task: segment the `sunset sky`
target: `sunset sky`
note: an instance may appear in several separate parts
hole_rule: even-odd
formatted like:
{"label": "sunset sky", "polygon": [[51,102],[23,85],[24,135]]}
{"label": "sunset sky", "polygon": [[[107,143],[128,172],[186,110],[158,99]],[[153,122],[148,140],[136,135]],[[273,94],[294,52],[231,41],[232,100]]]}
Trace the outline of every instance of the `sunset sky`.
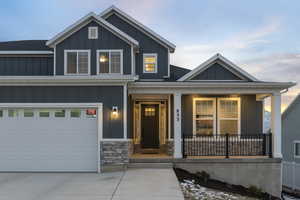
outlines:
{"label": "sunset sky", "polygon": [[[299,12],[300,1],[296,0],[272,0],[255,0],[249,1],[229,0],[190,0],[186,1],[172,0],[47,0],[28,0],[24,1],[16,0],[2,1],[0,9],[0,41],[35,39],[48,39],[91,11],[99,13],[113,4],[170,41],[177,46],[175,53],[171,55],[171,64],[192,69],[218,52],[261,80],[272,81],[293,81],[298,82],[300,78],[300,16]],[[287,106],[300,90],[298,85],[283,95],[283,108]]]}

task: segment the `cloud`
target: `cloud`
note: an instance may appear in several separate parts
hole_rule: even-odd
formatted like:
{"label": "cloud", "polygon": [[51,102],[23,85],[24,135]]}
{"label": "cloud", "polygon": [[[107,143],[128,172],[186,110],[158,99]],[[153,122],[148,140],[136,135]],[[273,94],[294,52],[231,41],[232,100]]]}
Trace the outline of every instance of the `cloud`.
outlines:
{"label": "cloud", "polygon": [[175,53],[171,58],[171,62],[177,65],[188,66],[196,66],[216,53],[220,53],[232,58],[236,57],[240,57],[244,53],[249,52],[262,45],[270,43],[267,37],[274,33],[279,31],[281,27],[281,19],[273,17],[264,25],[259,27],[252,31],[242,32],[238,33],[227,38],[221,41],[214,41],[207,43],[178,46]]}
{"label": "cloud", "polygon": [[[237,63],[241,66],[247,66],[248,71],[252,71],[252,74],[258,78],[265,81],[271,81],[294,82],[300,82],[300,53],[284,53],[280,54],[274,54],[263,57],[246,60]],[[284,110],[297,95],[300,91],[300,86],[296,84],[296,86],[292,88],[286,93],[282,95],[282,110]],[[267,105],[269,108],[269,103]]]}

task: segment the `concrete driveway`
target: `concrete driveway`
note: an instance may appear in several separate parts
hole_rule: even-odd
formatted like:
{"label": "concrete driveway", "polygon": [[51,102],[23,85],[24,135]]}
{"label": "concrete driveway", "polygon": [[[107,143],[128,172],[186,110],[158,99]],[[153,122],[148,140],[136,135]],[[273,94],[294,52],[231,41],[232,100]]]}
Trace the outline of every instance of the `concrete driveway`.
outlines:
{"label": "concrete driveway", "polygon": [[131,169],[124,172],[118,172],[98,174],[92,173],[0,173],[0,199],[3,200],[64,200],[141,200],[139,199],[148,200],[183,200],[183,196],[179,186],[178,182],[172,169]]}

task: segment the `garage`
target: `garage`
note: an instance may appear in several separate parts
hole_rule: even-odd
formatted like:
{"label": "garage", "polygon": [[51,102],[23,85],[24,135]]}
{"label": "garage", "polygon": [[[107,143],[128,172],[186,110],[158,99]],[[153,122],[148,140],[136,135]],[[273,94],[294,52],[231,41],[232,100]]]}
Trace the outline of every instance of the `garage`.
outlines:
{"label": "garage", "polygon": [[102,105],[100,104],[40,104],[2,104],[0,107],[0,171],[5,172],[13,172],[17,171],[28,172],[96,172],[100,170],[98,165],[99,161],[99,148],[98,139],[102,129]]}

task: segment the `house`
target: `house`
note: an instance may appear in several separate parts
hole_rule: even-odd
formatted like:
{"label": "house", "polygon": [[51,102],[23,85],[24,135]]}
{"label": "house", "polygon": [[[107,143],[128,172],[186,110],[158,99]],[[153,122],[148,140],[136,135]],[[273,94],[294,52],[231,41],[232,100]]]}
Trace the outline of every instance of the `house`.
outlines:
{"label": "house", "polygon": [[300,191],[300,132],[299,134],[300,127],[299,123],[300,111],[300,95],[298,95],[288,107],[282,115],[282,142],[283,164],[283,186],[287,187],[291,189]]}
{"label": "house", "polygon": [[[215,161],[204,159],[209,169],[216,173],[220,164],[225,168],[242,170],[237,173],[252,175],[251,179],[242,177],[235,178],[228,173],[222,174],[234,179],[235,183],[255,184],[260,179],[252,178],[265,174],[265,181],[272,181],[281,186],[281,158],[281,91],[293,86],[292,82],[266,82],[257,79],[218,53],[192,70],[170,65],[170,54],[175,52],[176,46],[116,7],[112,6],[99,14],[89,13],[49,40],[0,42],[0,158],[1,162],[0,171],[92,171],[99,172],[105,168],[127,164],[150,156],[163,158],[159,162],[173,162],[184,167],[185,161],[189,161],[190,165],[202,162],[201,158],[216,157]],[[272,134],[263,134],[263,102],[266,97],[272,97]],[[276,188],[267,189],[268,185],[260,181],[263,188],[267,190],[274,190],[277,196],[281,189]],[[239,157],[231,162],[233,157]]]}

